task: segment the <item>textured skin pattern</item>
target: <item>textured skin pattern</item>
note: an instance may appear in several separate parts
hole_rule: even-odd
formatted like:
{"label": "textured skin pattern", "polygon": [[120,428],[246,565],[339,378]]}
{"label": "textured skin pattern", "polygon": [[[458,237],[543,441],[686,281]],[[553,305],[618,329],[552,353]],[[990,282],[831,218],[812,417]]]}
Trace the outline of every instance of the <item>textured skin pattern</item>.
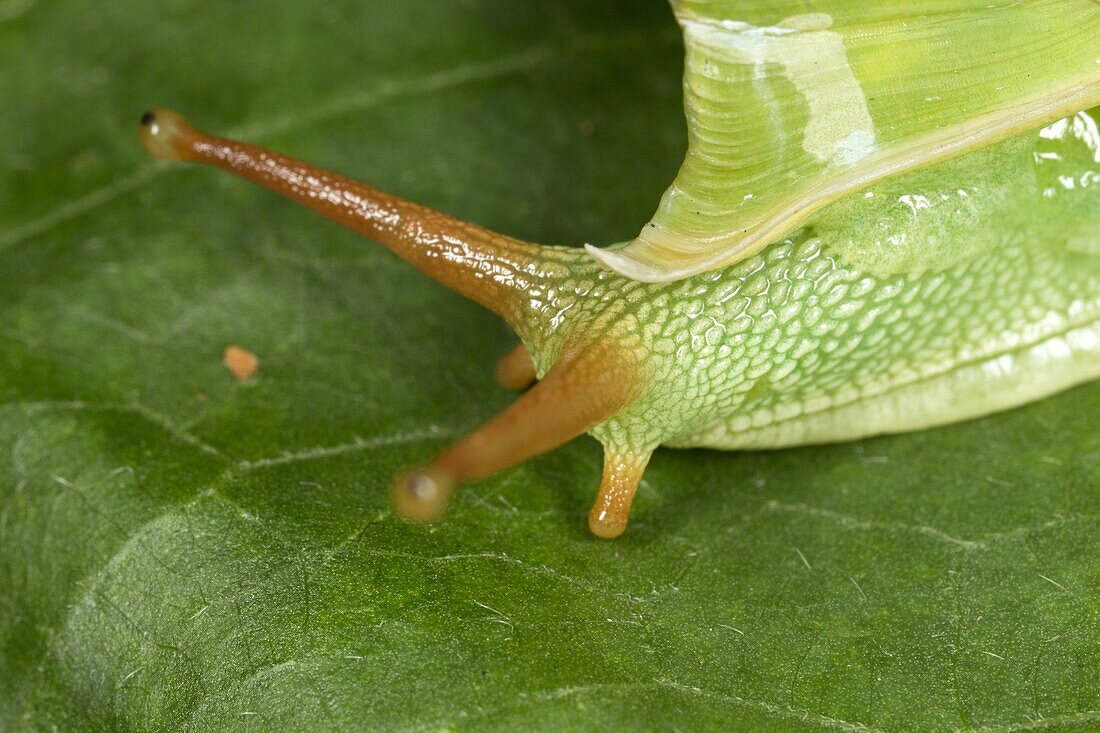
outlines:
{"label": "textured skin pattern", "polygon": [[[550,294],[556,312],[571,313],[571,324],[594,339],[609,338],[645,357],[652,370],[653,387],[643,400],[593,432],[604,443],[645,447],[676,440],[677,445],[735,446],[737,435],[747,430],[876,395],[932,377],[947,375],[963,364],[995,359],[1100,320],[1100,278],[1095,255],[1014,247],[981,257],[949,271],[880,279],[844,266],[812,240],[782,242],[737,267],[657,288],[602,272],[580,282],[572,292]],[[560,336],[535,352],[542,372],[558,353],[564,340]],[[988,411],[1012,406],[991,403]]]}
{"label": "textured skin pattern", "polygon": [[[1090,243],[1100,242],[1100,169],[1092,141],[1067,136],[1056,177],[1036,170],[1053,159],[1021,159],[1029,186],[1006,174],[1006,183],[1037,224],[1030,229],[1009,218],[975,254],[947,267],[930,267],[921,272],[875,275],[849,264],[838,252],[852,246],[830,248],[810,227],[733,267],[669,284],[643,284],[594,267],[576,250],[548,249],[540,266],[548,275],[529,290],[534,318],[519,329],[542,374],[566,349],[610,343],[634,351],[650,372],[650,389],[637,403],[591,432],[606,445],[648,449],[660,444],[740,448],[753,431],[906,389],[912,403],[883,401],[878,422],[913,428],[995,411],[1100,375],[1100,346],[1078,335],[1100,323],[1100,257]],[[988,364],[990,380],[1018,368],[1037,372],[1023,375],[1035,385],[1024,398],[994,389],[975,396],[965,412],[952,402],[932,406],[922,424],[907,425],[902,412],[926,395],[929,401],[943,397],[942,382],[968,366]],[[1046,383],[1034,360],[1014,360],[1028,349],[1070,332],[1077,334],[1071,344],[1047,349],[1068,376]],[[884,429],[869,428],[815,439],[843,439]],[[926,230],[914,211],[914,230]],[[990,197],[1004,207],[1004,191]],[[932,248],[929,263],[943,262]],[[1056,191],[1045,184],[1061,181]]]}

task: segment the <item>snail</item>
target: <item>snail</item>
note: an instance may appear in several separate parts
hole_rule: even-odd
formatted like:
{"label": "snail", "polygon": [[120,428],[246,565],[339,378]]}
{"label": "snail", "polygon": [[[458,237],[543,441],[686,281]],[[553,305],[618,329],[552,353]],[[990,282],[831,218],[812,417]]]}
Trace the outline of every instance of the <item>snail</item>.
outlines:
{"label": "snail", "polygon": [[632,241],[601,248],[535,245],[484,229],[280,154],[198,131],[174,112],[155,108],[141,119],[142,144],[156,157],[209,164],[266,187],[380,243],[424,273],[504,318],[522,342],[496,365],[497,380],[522,394],[509,407],[420,468],[399,475],[392,487],[396,508],[407,518],[428,523],[439,516],[456,486],[506,469],[588,432],[605,446],[604,474],[588,520],[592,533],[609,539],[625,531],[632,498],[657,446],[756,449],[840,441],[942,425],[1017,406],[1100,376],[1100,131],[1100,6],[1093,0],[854,2],[847,0],[670,0],[686,47],[684,89],[689,137],[687,158],[652,219]]}

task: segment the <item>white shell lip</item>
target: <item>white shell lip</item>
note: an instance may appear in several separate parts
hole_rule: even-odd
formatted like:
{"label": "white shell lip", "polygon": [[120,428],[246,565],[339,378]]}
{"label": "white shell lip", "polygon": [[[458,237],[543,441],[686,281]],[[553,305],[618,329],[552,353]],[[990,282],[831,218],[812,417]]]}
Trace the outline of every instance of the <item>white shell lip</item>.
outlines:
{"label": "white shell lip", "polygon": [[788,199],[779,209],[746,230],[738,230],[721,237],[706,240],[707,250],[690,255],[681,253],[679,267],[665,267],[647,262],[638,250],[647,247],[661,247],[646,237],[649,225],[633,240],[613,251],[586,245],[585,249],[600,265],[630,279],[648,283],[672,282],[735,264],[749,257],[803,225],[815,213],[831,202],[862,189],[879,180],[906,172],[919,166],[937,163],[1042,126],[1083,109],[1088,109],[1100,103],[1100,77],[1052,94],[1025,100],[1010,108],[995,111],[917,140],[887,155],[867,158],[862,166],[826,180],[824,184]]}
{"label": "white shell lip", "polygon": [[[682,27],[686,50],[684,89],[689,135],[686,160],[646,226],[630,243],[586,251],[600,266],[628,278],[649,283],[671,282],[736,265],[809,223],[817,211],[880,180],[952,158],[1100,104],[1100,58],[1096,57],[1097,0],[1048,0],[990,4],[977,0],[943,0],[942,5],[957,9],[927,27],[912,28],[906,17],[920,18],[920,3],[850,6],[815,0],[795,3],[766,0],[671,0],[673,12]],[[885,64],[880,73],[869,71],[876,47],[886,43],[912,43],[918,59],[924,59],[929,73],[961,76],[947,97],[924,97],[924,101],[951,99],[927,111],[894,88],[918,68]],[[1058,19],[1037,44],[1019,42],[1006,49],[995,31],[968,37],[966,29],[1033,28],[1038,21]],[[772,115],[776,135],[761,133],[760,116]],[[1039,75],[1029,73],[1026,65],[1046,57],[1066,62],[1036,65]],[[989,93],[987,97],[972,97],[970,80]],[[1068,50],[1063,54],[1045,55],[1058,46]],[[761,92],[775,81],[782,89]],[[941,53],[945,44],[959,53]]]}
{"label": "white shell lip", "polygon": [[634,280],[647,283],[659,283],[677,279],[669,277],[669,273],[659,268],[640,262],[633,258],[621,256],[615,252],[597,247],[591,244],[584,244],[585,251],[602,267]]}

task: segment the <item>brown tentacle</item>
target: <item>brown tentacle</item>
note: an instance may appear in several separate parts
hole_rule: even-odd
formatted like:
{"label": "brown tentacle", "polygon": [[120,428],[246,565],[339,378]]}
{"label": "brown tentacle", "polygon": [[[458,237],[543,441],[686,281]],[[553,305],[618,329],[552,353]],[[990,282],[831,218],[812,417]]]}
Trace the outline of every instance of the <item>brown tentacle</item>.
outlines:
{"label": "brown tentacle", "polygon": [[142,117],[141,136],[145,148],[159,158],[204,163],[221,169],[272,190],[378,242],[431,277],[514,323],[525,304],[524,294],[535,271],[539,247],[470,224],[394,196],[348,178],[250,144],[201,133],[174,112],[153,109]]}
{"label": "brown tentacle", "polygon": [[432,522],[443,510],[455,486],[462,482],[482,478],[515,465],[563,444],[616,414],[639,395],[644,386],[631,358],[619,350],[590,350],[572,358],[563,358],[532,388],[501,413],[439,455],[428,467],[403,474],[394,483],[393,494],[396,507],[405,517],[422,522]]}
{"label": "brown tentacle", "polygon": [[597,497],[589,514],[588,523],[592,533],[602,538],[610,539],[619,536],[626,528],[633,499],[651,455],[652,451],[619,450],[608,448],[605,453],[605,459],[603,477]]}
{"label": "brown tentacle", "polygon": [[537,378],[536,367],[530,352],[522,342],[500,358],[495,367],[495,375],[498,382],[506,388],[515,391],[522,391],[535,382]]}

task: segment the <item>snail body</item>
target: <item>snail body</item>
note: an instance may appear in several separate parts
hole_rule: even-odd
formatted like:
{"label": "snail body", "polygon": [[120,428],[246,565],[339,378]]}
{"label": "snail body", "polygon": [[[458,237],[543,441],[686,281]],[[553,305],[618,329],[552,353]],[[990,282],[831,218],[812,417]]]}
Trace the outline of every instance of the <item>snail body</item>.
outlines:
{"label": "snail body", "polygon": [[[798,83],[793,94],[820,111],[814,142],[828,154],[796,160],[822,185],[794,187],[787,175],[754,190],[780,204],[754,209],[744,223],[727,203],[700,214],[678,242],[675,223],[684,220],[683,201],[718,181],[690,158],[648,229],[655,233],[594,253],[576,248],[532,245],[461,222],[348,179],[251,145],[200,133],[173,113],[157,109],[142,118],[142,142],[158,157],[207,163],[266,186],[374,239],[434,278],[504,317],[523,343],[497,365],[501,383],[525,391],[511,406],[426,466],[394,481],[395,504],[409,518],[428,521],[439,514],[456,484],[496,473],[588,431],[605,446],[605,473],[588,524],[595,534],[610,538],[624,531],[633,493],[656,447],[766,448],[836,441],[934,426],[1003,410],[1100,376],[1100,136],[1095,112],[1074,111],[1074,105],[1100,102],[1100,71],[1066,71],[1066,99],[1036,102],[1029,87],[1022,90],[1015,119],[983,118],[996,132],[945,153],[941,138],[925,163],[883,169],[896,147],[933,139],[903,124],[893,128],[817,97],[836,87],[841,98],[854,92],[843,73]],[[834,59],[846,39],[830,18],[798,16],[761,34],[757,25],[712,14],[733,12],[728,0],[684,0],[672,3],[688,32],[690,87],[693,63],[723,83],[743,81],[730,70],[762,59],[790,75],[814,58]],[[1073,23],[1097,23],[1093,4],[1067,0],[1040,0],[1034,7],[1083,13]],[[768,215],[809,194],[805,211],[776,220]],[[877,152],[867,137],[890,129],[892,142]],[[718,54],[714,69],[691,54]],[[757,44],[759,37],[781,38],[783,46]],[[833,145],[840,123],[855,127]],[[998,88],[990,115],[1005,107]],[[708,240],[719,252],[699,249]],[[729,162],[709,156],[718,169]]]}
{"label": "snail body", "polygon": [[[1100,375],[1100,190],[1066,183],[1095,179],[1100,151],[1096,120],[1085,112],[947,164],[950,176],[929,169],[886,181],[824,211],[814,226],[800,229],[736,265],[670,283],[642,283],[591,266],[573,249],[562,250],[560,268],[574,278],[548,295],[536,288],[530,310],[542,309],[542,319],[521,333],[542,373],[557,360],[570,337],[594,330],[614,330],[618,341],[647,363],[653,385],[645,398],[595,431],[604,443],[652,449],[656,444],[727,449],[768,448],[837,441],[941,425],[1019,405]],[[951,254],[926,242],[960,217],[971,219],[968,233],[955,224],[949,235],[970,237]],[[894,262],[877,254],[883,246],[894,246]],[[909,254],[887,241],[917,243]],[[849,224],[878,220],[881,227]]]}

